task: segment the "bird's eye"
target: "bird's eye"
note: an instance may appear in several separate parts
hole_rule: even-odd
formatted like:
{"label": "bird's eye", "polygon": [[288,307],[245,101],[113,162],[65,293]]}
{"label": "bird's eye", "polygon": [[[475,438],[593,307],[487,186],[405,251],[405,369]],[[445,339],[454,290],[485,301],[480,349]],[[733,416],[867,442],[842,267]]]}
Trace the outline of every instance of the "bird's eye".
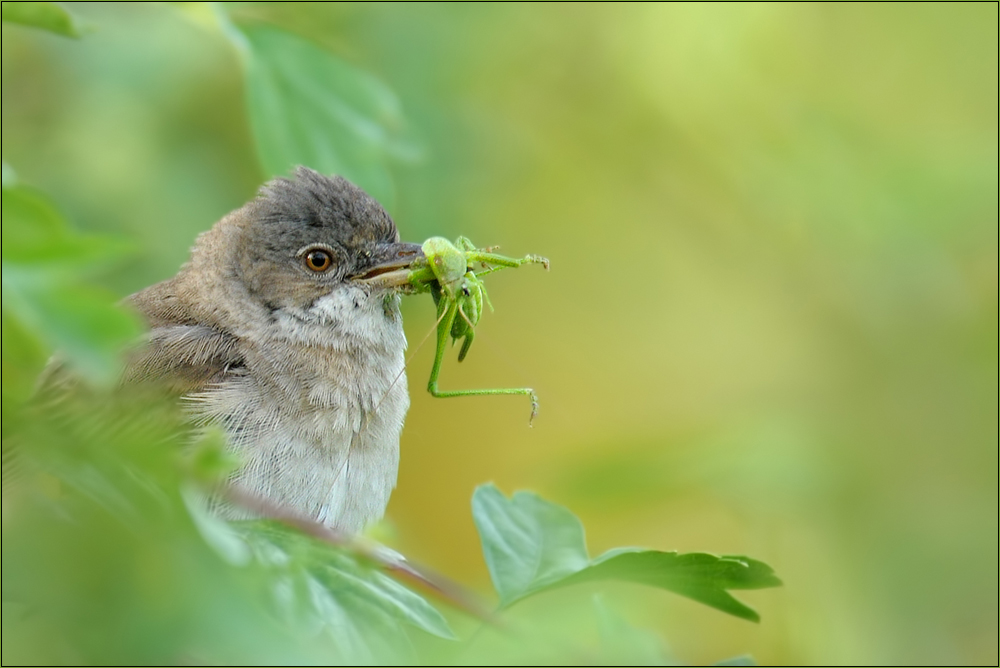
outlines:
{"label": "bird's eye", "polygon": [[327,251],[319,249],[315,249],[308,252],[304,257],[306,267],[315,272],[323,272],[327,270],[332,266],[333,262],[331,254]]}

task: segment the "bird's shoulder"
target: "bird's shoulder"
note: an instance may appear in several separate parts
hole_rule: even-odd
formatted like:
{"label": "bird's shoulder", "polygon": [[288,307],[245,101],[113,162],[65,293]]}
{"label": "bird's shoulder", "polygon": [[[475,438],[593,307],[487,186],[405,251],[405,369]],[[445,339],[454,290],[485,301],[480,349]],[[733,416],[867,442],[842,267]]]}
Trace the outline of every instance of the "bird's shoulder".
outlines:
{"label": "bird's shoulder", "polygon": [[220,382],[225,376],[242,367],[246,360],[240,338],[230,331],[191,297],[178,276],[147,288],[130,296],[127,301],[147,322],[149,330],[141,343],[129,355],[122,383],[138,383],[157,382],[180,394],[200,391],[208,385]]}

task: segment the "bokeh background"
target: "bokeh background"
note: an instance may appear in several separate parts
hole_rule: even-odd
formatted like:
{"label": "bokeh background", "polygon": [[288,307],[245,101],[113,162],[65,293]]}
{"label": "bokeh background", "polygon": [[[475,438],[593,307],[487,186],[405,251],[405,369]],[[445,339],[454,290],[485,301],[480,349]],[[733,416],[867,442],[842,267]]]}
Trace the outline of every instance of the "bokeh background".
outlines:
{"label": "bokeh background", "polygon": [[[462,365],[446,360],[443,387],[534,386],[542,409],[531,430],[523,397],[434,400],[422,390],[434,354],[430,344],[417,350],[409,368],[412,405],[403,436],[399,484],[388,510],[399,550],[478,589],[489,584],[468,506],[473,487],[491,479],[507,492],[528,487],[574,510],[585,524],[592,553],[620,545],[751,555],[774,566],[786,587],[742,595],[763,614],[759,627],[661,592],[644,592],[632,612],[668,638],[678,657],[697,663],[750,651],[762,664],[998,664],[998,5],[314,5],[243,5],[237,14],[297,33],[380,80],[400,99],[410,149],[391,165],[392,193],[386,200],[405,240],[464,235],[513,255],[540,252],[553,260],[550,274],[532,266],[496,275],[487,282],[496,312],[483,317],[471,355]],[[120,297],[175,274],[198,232],[249,199],[264,179],[247,116],[241,55],[198,6],[74,5],[94,29],[78,41],[3,25],[2,155],[22,181],[46,191],[79,229],[130,239],[136,251],[99,279]],[[404,316],[412,351],[435,323],[431,299],[405,299]]]}

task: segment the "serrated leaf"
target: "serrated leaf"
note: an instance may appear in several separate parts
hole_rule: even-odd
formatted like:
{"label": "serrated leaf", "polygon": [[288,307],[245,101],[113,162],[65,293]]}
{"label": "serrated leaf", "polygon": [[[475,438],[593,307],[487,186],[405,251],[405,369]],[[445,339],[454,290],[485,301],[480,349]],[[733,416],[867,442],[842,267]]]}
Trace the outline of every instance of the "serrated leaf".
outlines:
{"label": "serrated leaf", "polygon": [[778,586],[782,583],[767,564],[742,556],[719,556],[702,553],[682,554],[637,548],[622,548],[610,551],[591,561],[587,555],[582,525],[569,510],[545,500],[531,492],[516,492],[509,500],[491,484],[478,487],[473,496],[473,511],[490,574],[503,606],[542,591],[584,582],[603,580],[629,581],[669,590],[743,619],[759,622],[759,614],[727,593],[731,589],[754,589]]}
{"label": "serrated leaf", "polygon": [[67,37],[77,38],[87,31],[87,26],[56,2],[10,2],[4,1],[2,5],[2,21],[42,29]]}
{"label": "serrated leaf", "polygon": [[304,165],[326,174],[338,174],[360,186],[385,206],[390,207],[393,197],[393,183],[388,168],[389,158],[407,153],[406,144],[398,138],[403,122],[401,108],[397,97],[380,81],[343,60],[292,34],[268,26],[250,25],[238,29],[245,38],[249,53],[246,61],[247,99],[250,123],[261,163],[268,176],[288,174],[296,165]]}
{"label": "serrated leaf", "polygon": [[767,564],[744,557],[720,556],[703,553],[689,553],[665,552],[653,550],[628,550],[605,554],[597,558],[587,567],[553,585],[562,586],[597,580],[615,580],[632,582],[669,590],[738,617],[756,622],[760,621],[758,613],[729,594],[728,589],[757,589],[778,586],[782,584]]}

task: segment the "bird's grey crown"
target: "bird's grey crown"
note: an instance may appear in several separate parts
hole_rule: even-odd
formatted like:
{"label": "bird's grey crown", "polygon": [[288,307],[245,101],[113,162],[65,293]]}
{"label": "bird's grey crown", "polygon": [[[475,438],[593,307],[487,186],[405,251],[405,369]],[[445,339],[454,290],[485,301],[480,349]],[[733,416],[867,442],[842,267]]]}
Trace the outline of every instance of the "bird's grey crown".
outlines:
{"label": "bird's grey crown", "polygon": [[306,167],[298,166],[292,178],[275,178],[262,187],[255,203],[257,221],[266,226],[279,225],[290,231],[297,230],[304,234],[315,234],[318,227],[348,247],[356,247],[372,242],[394,242],[400,239],[392,219],[375,199],[341,176],[326,176]]}

